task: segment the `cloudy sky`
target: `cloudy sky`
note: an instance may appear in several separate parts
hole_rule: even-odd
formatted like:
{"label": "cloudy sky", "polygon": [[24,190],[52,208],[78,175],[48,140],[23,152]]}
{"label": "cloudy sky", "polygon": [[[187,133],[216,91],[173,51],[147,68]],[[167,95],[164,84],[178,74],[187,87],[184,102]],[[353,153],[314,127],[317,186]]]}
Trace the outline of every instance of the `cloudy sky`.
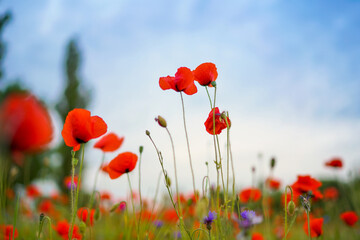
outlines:
{"label": "cloudy sky", "polygon": [[[216,64],[219,73],[217,102],[220,109],[229,111],[232,123],[231,136],[237,183],[238,188],[251,184],[250,166],[258,166],[258,175],[267,174],[269,157],[274,156],[279,160],[274,174],[286,183],[293,182],[298,174],[312,174],[317,177],[333,176],[333,172],[323,167],[324,162],[335,155],[344,158],[345,166],[340,175],[345,178],[350,168],[359,167],[360,153],[360,3],[356,1],[283,1],[277,0],[205,1],[199,0],[167,1],[156,0],[152,1],[84,0],[76,1],[50,0],[46,1],[36,0],[30,1],[2,0],[1,11],[10,10],[14,17],[5,31],[4,38],[8,45],[5,63],[7,83],[17,78],[37,95],[52,105],[62,94],[64,78],[64,49],[69,39],[76,38],[79,42],[83,60],[81,75],[85,83],[94,90],[90,110],[108,123],[109,130],[126,137],[121,151],[137,151],[140,144],[145,148],[142,165],[144,195],[152,196],[160,168],[155,151],[144,133],[146,129],[150,130],[165,158],[165,167],[173,174],[171,147],[165,131],[154,122],[154,117],[159,114],[166,118],[174,138],[180,176],[180,189],[186,192],[191,190],[191,181],[179,94],[171,90],[162,92],[158,84],[159,77],[174,74],[178,67],[185,66],[194,69],[201,63],[210,61]],[[212,137],[207,134],[203,124],[210,110],[205,88],[198,87],[198,93],[192,96],[185,96],[186,115],[196,178],[196,186],[200,189],[202,179],[206,172],[205,161],[210,161],[210,178],[215,179],[215,167],[213,163]],[[119,196],[126,194],[127,188],[125,177],[112,182],[103,175],[100,180],[100,188],[114,191]],[[86,178],[89,186],[95,170],[100,161],[101,152],[89,148],[87,154],[88,169]],[[132,176],[135,185],[138,177],[137,170]],[[257,156],[263,154],[262,167]],[[108,161],[119,152],[107,156]],[[221,136],[222,145],[225,145],[225,136]]]}

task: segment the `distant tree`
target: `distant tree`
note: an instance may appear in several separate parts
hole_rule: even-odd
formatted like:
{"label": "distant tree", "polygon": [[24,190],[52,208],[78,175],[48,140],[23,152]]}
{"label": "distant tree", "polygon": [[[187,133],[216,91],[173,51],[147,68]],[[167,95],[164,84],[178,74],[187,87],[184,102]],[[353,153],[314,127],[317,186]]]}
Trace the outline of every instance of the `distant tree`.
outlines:
{"label": "distant tree", "polygon": [[[71,39],[67,45],[66,49],[65,64],[65,70],[66,74],[65,79],[65,88],[63,94],[56,105],[56,109],[64,124],[68,112],[75,108],[86,108],[89,104],[91,93],[87,86],[82,85],[82,81],[79,75],[79,70],[81,66],[81,53],[78,46],[76,39]],[[59,185],[64,191],[66,190],[63,183],[64,176],[70,175],[71,167],[71,153],[70,155],[71,148],[65,145],[63,141],[62,142],[58,149],[58,153],[60,154],[63,161],[62,167],[63,168],[59,169],[57,182],[58,181]]]}
{"label": "distant tree", "polygon": [[6,45],[3,39],[3,35],[4,29],[7,24],[11,19],[11,13],[9,12],[4,12],[0,17],[0,82],[2,79],[4,74],[3,65],[4,57],[6,49]]}

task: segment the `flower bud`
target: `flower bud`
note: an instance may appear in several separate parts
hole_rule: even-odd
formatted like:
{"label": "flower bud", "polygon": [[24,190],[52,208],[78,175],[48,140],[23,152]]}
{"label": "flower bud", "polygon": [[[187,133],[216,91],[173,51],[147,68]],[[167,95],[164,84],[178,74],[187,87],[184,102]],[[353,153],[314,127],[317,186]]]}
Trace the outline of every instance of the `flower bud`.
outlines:
{"label": "flower bud", "polygon": [[272,170],[274,168],[276,164],[276,160],[275,157],[272,157],[270,162],[270,166]]}
{"label": "flower bud", "polygon": [[211,84],[213,87],[216,87],[216,82],[214,81],[212,81]]}
{"label": "flower bud", "polygon": [[119,207],[120,203],[118,203],[114,205],[110,208],[110,212],[113,212]]}
{"label": "flower bud", "polygon": [[142,154],[143,150],[144,147],[142,146],[140,146],[139,149],[140,154]]}
{"label": "flower bud", "polygon": [[170,187],[171,185],[171,181],[170,176],[169,178],[167,174],[166,173],[165,178],[166,186]]}
{"label": "flower bud", "polygon": [[42,212],[39,217],[40,223],[42,222],[45,216],[44,212],[43,214]]}
{"label": "flower bud", "polygon": [[295,204],[292,200],[290,201],[289,201],[287,209],[288,214],[291,216],[295,213],[295,208],[296,208]]}
{"label": "flower bud", "polygon": [[83,236],[86,230],[86,225],[82,220],[79,225],[80,232]]}
{"label": "flower bud", "polygon": [[155,117],[155,121],[157,121],[160,126],[166,128],[167,127],[167,123],[165,119],[159,115],[156,119]]}
{"label": "flower bud", "polygon": [[150,133],[147,129],[146,132],[145,132],[147,136],[150,136]]}

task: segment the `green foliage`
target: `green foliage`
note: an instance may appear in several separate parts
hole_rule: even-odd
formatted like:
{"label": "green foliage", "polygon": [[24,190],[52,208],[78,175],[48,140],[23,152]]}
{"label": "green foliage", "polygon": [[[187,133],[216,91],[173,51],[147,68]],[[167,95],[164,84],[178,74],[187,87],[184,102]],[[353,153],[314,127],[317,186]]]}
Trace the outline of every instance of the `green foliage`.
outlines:
{"label": "green foliage", "polygon": [[0,80],[2,79],[4,74],[3,65],[4,56],[6,51],[6,46],[3,40],[3,34],[4,28],[11,19],[11,14],[10,12],[6,12],[0,16]]}

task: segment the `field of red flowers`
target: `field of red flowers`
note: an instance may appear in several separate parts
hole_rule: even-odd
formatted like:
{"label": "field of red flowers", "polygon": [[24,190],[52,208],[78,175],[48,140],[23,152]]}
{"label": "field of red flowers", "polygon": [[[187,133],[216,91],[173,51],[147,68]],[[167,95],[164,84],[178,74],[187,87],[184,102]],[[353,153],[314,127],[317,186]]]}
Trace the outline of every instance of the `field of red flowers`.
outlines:
{"label": "field of red flowers", "polygon": [[[268,166],[270,173],[263,182],[240,189],[235,187],[241,182],[241,177],[235,173],[233,166],[232,148],[230,135],[232,125],[230,113],[217,108],[217,81],[218,73],[215,63],[206,62],[193,69],[181,67],[173,74],[153,80],[163,90],[173,91],[181,99],[183,124],[188,152],[188,161],[192,175],[192,192],[186,194],[179,191],[179,185],[183,179],[176,166],[178,161],[173,142],[173,136],[167,126],[167,121],[161,116],[154,116],[160,131],[165,131],[172,146],[172,159],[165,159],[173,162],[174,168],[168,168],[162,153],[150,131],[143,129],[152,152],[162,170],[161,175],[154,178],[153,184],[158,186],[153,199],[143,199],[141,188],[141,164],[144,147],[139,145],[139,152],[129,152],[121,148],[124,139],[107,127],[106,120],[82,108],[74,108],[67,112],[61,131],[62,139],[66,146],[64,152],[69,169],[66,175],[57,181],[61,191],[48,195],[42,193],[42,189],[33,182],[40,176],[43,170],[49,168],[47,153],[56,151],[55,147],[49,145],[56,133],[47,106],[30,92],[16,90],[3,93],[0,104],[0,172],[0,203],[1,207],[0,224],[0,239],[129,239],[247,239],[251,240],[274,239],[360,239],[358,218],[360,202],[360,179],[358,175],[351,176],[351,180],[347,182],[338,180],[337,174],[342,170],[345,160],[335,157],[324,162],[324,168],[334,172],[334,178],[321,180],[312,175],[298,175],[297,180],[290,185],[282,186],[281,176],[275,176],[273,171],[277,166],[277,160],[273,158],[269,159]],[[202,183],[195,184],[196,169],[193,168],[190,143],[187,133],[183,96],[195,94],[199,91],[206,91],[209,102],[209,112],[201,113],[204,117],[204,128],[213,141],[212,149],[213,157],[205,162],[207,168],[216,168],[216,179],[210,179],[208,175],[204,176]],[[127,198],[120,200],[113,197],[111,192],[99,191],[97,186],[98,174],[102,174],[114,181],[120,178],[127,178],[130,192]],[[92,184],[92,191],[86,191],[82,187],[87,156],[98,150],[103,152],[103,156]],[[132,184],[130,176],[135,171],[139,172],[139,186]],[[120,153],[108,163],[104,161],[106,154],[116,151]],[[166,195],[162,198],[159,188],[160,184],[166,187]],[[226,135],[226,143],[221,142],[218,135]],[[226,144],[226,152],[222,147]],[[257,171],[253,168],[252,175]]]}

